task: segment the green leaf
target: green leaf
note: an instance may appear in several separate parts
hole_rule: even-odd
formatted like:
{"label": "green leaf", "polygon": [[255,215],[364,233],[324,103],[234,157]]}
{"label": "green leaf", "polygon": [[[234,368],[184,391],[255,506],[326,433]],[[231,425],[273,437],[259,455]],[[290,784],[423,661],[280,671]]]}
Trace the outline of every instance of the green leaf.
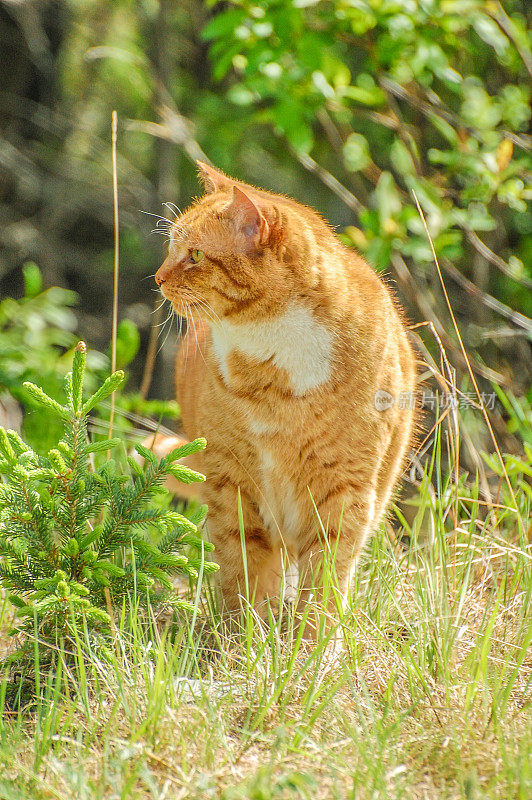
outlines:
{"label": "green leaf", "polygon": [[165,458],[168,463],[172,463],[178,459],[186,457],[201,450],[205,449],[207,442],[205,438],[198,438],[194,440],[178,447],[171,451]]}
{"label": "green leaf", "polygon": [[59,450],[55,449],[49,450],[48,456],[53,468],[59,473],[63,475],[67,470],[67,466]]}
{"label": "green leaf", "polygon": [[47,395],[42,389],[31,382],[25,381],[23,385],[29,395],[36,404],[58,415],[64,420],[70,420],[70,413],[69,409],[61,405],[56,401]]}
{"label": "green leaf", "polygon": [[208,506],[204,504],[199,506],[189,516],[190,521],[193,522],[198,527],[205,519],[207,515],[208,511]]}
{"label": "green leaf", "polygon": [[142,468],[132,456],[127,456],[127,461],[130,467],[132,473],[138,477],[143,477],[143,472]]}
{"label": "green leaf", "polygon": [[42,277],[40,270],[36,264],[32,262],[28,262],[24,265],[23,269],[25,292],[26,298],[33,298],[41,293],[43,288]]}
{"label": "green leaf", "polygon": [[475,30],[481,39],[494,48],[499,56],[504,55],[510,46],[510,42],[495,21],[483,13],[479,13],[478,16],[473,15],[472,23]]}
{"label": "green leaf", "polygon": [[25,607],[26,603],[22,598],[17,595],[13,594],[9,594],[8,598],[11,604],[16,607],[20,609]]}
{"label": "green leaf", "polygon": [[6,431],[3,427],[0,427],[0,450],[9,463],[15,461],[15,453],[12,446]]}
{"label": "green leaf", "polygon": [[120,369],[126,366],[135,358],[140,346],[140,335],[136,324],[132,321],[126,318],[121,321],[118,326],[117,333],[116,351],[117,359],[117,365]]}
{"label": "green leaf", "polygon": [[99,571],[93,570],[92,575],[93,579],[101,586],[110,586],[111,581],[109,579],[104,573],[103,571]]}
{"label": "green leaf", "polygon": [[233,32],[244,20],[246,16],[246,12],[243,8],[238,8],[219,13],[212,17],[210,21],[206,24],[201,33],[201,38],[207,40],[225,37],[229,37]]}
{"label": "green leaf", "polygon": [[390,159],[394,167],[400,175],[407,176],[415,174],[415,165],[410,151],[401,139],[397,137],[394,141],[390,150]]}
{"label": "green leaf", "polygon": [[381,174],[375,191],[375,195],[381,224],[385,229],[388,221],[393,219],[401,210],[402,206],[402,202],[394,179],[390,172],[385,171]]}
{"label": "green leaf", "polygon": [[180,540],[180,543],[184,543],[192,546],[196,549],[200,551],[203,549],[204,552],[211,552],[215,549],[213,544],[202,539],[199,536],[187,535]]}
{"label": "green leaf", "polygon": [[88,454],[99,452],[107,451],[114,448],[121,444],[121,439],[115,437],[115,438],[100,441],[91,443],[85,447],[85,453]]}
{"label": "green leaf", "polygon": [[305,117],[305,109],[291,99],[284,99],[275,106],[272,112],[276,126],[281,129],[292,146],[299,152],[308,153],[312,148],[314,141],[314,135],[311,127]]}
{"label": "green leaf", "polygon": [[82,415],[85,416],[100,402],[106,398],[120,387],[124,382],[126,378],[125,374],[122,370],[118,370],[106,379],[104,383],[97,392],[92,395],[85,403],[82,408]]}
{"label": "green leaf", "polygon": [[168,511],[165,515],[165,522],[169,522],[171,526],[177,526],[181,529],[187,530],[191,532],[195,533],[197,528],[196,524],[191,520],[175,511]]}
{"label": "green leaf", "polygon": [[141,444],[136,444],[135,448],[141,457],[146,461],[154,466],[158,465],[157,464],[157,459],[154,453],[150,450]]}
{"label": "green leaf", "polygon": [[106,571],[105,572],[113,577],[123,577],[125,574],[125,570],[117,565],[109,561],[105,560],[101,560],[94,563],[93,569]]}
{"label": "green leaf", "polygon": [[368,142],[365,137],[358,133],[351,133],[348,137],[343,147],[343,155],[346,166],[349,170],[355,172],[363,170],[371,163],[371,159]]}
{"label": "green leaf", "polygon": [[369,88],[357,86],[348,86],[342,89],[342,95],[362,105],[371,106],[380,106],[386,103],[386,96],[383,90],[376,86]]}
{"label": "green leaf", "polygon": [[86,359],[87,348],[84,342],[80,341],[75,349],[73,361],[72,374],[72,406],[74,411],[78,416],[81,412],[82,404],[82,393]]}
{"label": "green leaf", "polygon": [[190,484],[198,482],[202,482],[206,480],[204,475],[181,464],[174,464],[169,471],[179,482],[186,484]]}

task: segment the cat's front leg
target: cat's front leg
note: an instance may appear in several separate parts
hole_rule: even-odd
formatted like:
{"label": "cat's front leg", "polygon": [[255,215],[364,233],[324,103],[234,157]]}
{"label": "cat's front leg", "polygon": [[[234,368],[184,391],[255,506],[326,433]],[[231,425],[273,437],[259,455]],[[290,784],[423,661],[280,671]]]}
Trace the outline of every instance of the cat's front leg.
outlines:
{"label": "cat's front leg", "polygon": [[319,516],[310,532],[300,540],[299,558],[300,591],[298,609],[301,613],[307,603],[312,603],[313,610],[308,614],[305,636],[310,639],[316,639],[319,633],[321,618],[325,623],[322,631],[336,625],[346,606],[353,574],[357,558],[375,523],[375,491],[371,487],[361,494],[348,492],[318,506],[317,511]]}
{"label": "cat's front leg", "polygon": [[244,542],[244,553],[239,529],[215,529],[216,521],[211,524],[212,531],[210,535],[215,547],[214,555],[220,566],[219,581],[220,605],[223,612],[233,613],[249,602],[263,617],[267,617],[269,601],[276,609],[279,599],[282,564],[280,549],[272,547],[268,533],[260,529],[247,530]]}
{"label": "cat's front leg", "polygon": [[243,603],[250,602],[262,615],[267,616],[268,600],[276,607],[280,593],[282,566],[281,551],[265,527],[254,503],[241,492],[241,499],[244,535],[241,534],[237,511],[238,502],[236,489],[226,486],[216,487],[206,492],[205,500],[210,508],[207,525],[210,538],[215,547],[213,555],[219,565],[218,582],[220,605],[223,612],[231,614],[238,611]]}

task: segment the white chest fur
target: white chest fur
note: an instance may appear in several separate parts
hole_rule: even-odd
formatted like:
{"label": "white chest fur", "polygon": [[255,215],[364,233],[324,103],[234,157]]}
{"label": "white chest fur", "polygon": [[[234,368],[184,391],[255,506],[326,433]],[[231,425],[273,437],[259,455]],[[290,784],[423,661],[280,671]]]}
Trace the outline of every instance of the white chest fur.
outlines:
{"label": "white chest fur", "polygon": [[248,356],[264,361],[271,359],[276,366],[285,370],[289,375],[295,395],[301,396],[327,382],[331,378],[332,335],[323,324],[315,319],[310,309],[302,305],[293,304],[281,315],[259,322],[234,323],[226,319],[211,326],[214,353],[226,384],[230,385],[231,378],[228,363],[228,356],[234,350],[238,350]]}

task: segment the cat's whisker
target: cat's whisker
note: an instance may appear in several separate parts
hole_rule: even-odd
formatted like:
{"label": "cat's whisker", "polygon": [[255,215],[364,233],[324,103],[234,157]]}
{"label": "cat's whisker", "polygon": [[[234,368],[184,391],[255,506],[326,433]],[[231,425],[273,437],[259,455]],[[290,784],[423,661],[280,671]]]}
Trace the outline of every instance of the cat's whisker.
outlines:
{"label": "cat's whisker", "polygon": [[183,324],[186,318],[182,301],[178,301],[179,307],[176,314],[175,314],[177,322],[180,337],[182,334]]}
{"label": "cat's whisker", "polygon": [[198,298],[193,298],[193,302],[197,303],[207,316],[210,322],[214,324],[216,320],[214,318],[213,314],[211,314],[209,308],[203,304],[201,300]]}
{"label": "cat's whisker", "polygon": [[192,326],[196,343],[196,347],[197,351],[199,349],[198,340],[197,330],[194,318],[195,317],[191,316],[190,319]]}
{"label": "cat's whisker", "polygon": [[199,343],[197,330],[194,318],[191,315],[190,319],[192,323],[196,342],[196,350],[200,355],[206,367],[208,366],[204,355],[203,350]]}
{"label": "cat's whisker", "polygon": [[172,237],[174,242],[177,243],[185,242],[187,238],[187,236],[185,232],[181,232],[178,230],[173,229],[172,233]]}
{"label": "cat's whisker", "polygon": [[170,235],[170,231],[165,229],[166,230],[158,229],[151,229],[150,234],[160,235],[166,237],[169,241],[171,237]]}
{"label": "cat's whisker", "polygon": [[174,233],[171,227],[167,226],[161,226],[155,228],[151,230],[151,233],[169,237],[170,238],[175,238]]}
{"label": "cat's whisker", "polygon": [[140,210],[140,213],[142,213],[146,215],[151,216],[160,221],[165,221],[168,225],[172,226],[175,225],[175,221],[156,213]]}
{"label": "cat's whisker", "polygon": [[[172,330],[172,324],[169,325],[168,331],[161,345],[158,350],[156,355],[160,354],[159,353],[163,348]],[[172,312],[169,317],[165,320],[165,324],[173,317],[174,313],[173,309],[172,308]],[[163,332],[162,330],[161,333]]]}
{"label": "cat's whisker", "polygon": [[197,302],[204,311],[210,320],[214,324],[219,324],[221,330],[224,337],[226,336],[225,330],[223,329],[222,322],[221,318],[208,302],[203,298],[199,297],[193,293],[189,288],[188,291],[192,298],[194,302]]}
{"label": "cat's whisker", "polygon": [[171,319],[174,313],[173,309],[171,309],[169,314],[166,319],[162,322],[155,325],[153,327],[157,328],[162,327]]}
{"label": "cat's whisker", "polygon": [[176,219],[181,215],[181,211],[177,205],[175,203],[171,202],[164,202],[163,205],[165,207],[172,213],[175,215]]}
{"label": "cat's whisker", "polygon": [[[185,304],[181,299],[178,302],[179,307],[177,316],[178,322],[178,330],[180,339],[183,334],[183,326],[184,322],[187,322],[187,331],[188,327],[189,318],[187,314],[187,308]],[[187,365],[188,361],[188,347],[185,350],[185,360],[184,369],[186,370]]]}
{"label": "cat's whisker", "polygon": [[162,220],[164,220],[172,224],[172,220],[165,216],[158,213],[152,212],[143,211],[142,213],[152,216],[157,219]]}
{"label": "cat's whisker", "polygon": [[161,328],[158,334],[159,339],[164,333],[164,329],[167,323],[170,321],[170,324],[166,333],[156,353],[156,357],[164,347],[169,336],[172,330],[172,323],[171,321],[175,313],[173,307],[171,306],[169,314],[162,324],[154,327],[159,327]]}
{"label": "cat's whisker", "polygon": [[203,298],[194,295],[193,297],[195,301],[199,303],[210,315],[211,319],[215,319],[216,321],[221,323],[221,319],[217,313],[214,309],[210,303]]}
{"label": "cat's whisker", "polygon": [[194,302],[198,303],[205,312],[211,321],[211,322],[215,323],[216,322],[221,323],[221,319],[209,303],[203,298],[199,297],[195,294],[188,288],[188,292]]}
{"label": "cat's whisker", "polygon": [[186,320],[192,322],[193,318],[192,312],[190,306],[191,302],[195,304],[200,302],[194,297],[186,298],[184,302],[185,310],[184,316]]}
{"label": "cat's whisker", "polygon": [[164,305],[167,301],[167,299],[163,297],[162,301],[157,307],[153,309],[151,313],[152,315],[158,312]]}
{"label": "cat's whisker", "polygon": [[183,334],[183,325],[184,319],[180,314],[176,314],[176,324],[177,338],[180,340]]}

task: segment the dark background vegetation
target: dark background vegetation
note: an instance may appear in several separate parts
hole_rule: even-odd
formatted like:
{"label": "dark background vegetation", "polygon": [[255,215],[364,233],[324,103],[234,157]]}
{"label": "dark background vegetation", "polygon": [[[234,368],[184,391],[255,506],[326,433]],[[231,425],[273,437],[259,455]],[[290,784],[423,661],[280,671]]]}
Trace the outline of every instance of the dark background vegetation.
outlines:
{"label": "dark background vegetation", "polygon": [[[110,337],[112,294],[112,241],[111,110],[119,112],[118,165],[121,252],[120,315],[138,325],[142,345],[132,367],[131,387],[140,384],[156,298],[152,276],[164,256],[164,238],[151,234],[156,219],[142,212],[171,215],[164,201],[184,207],[200,192],[193,159],[204,158],[241,179],[289,194],[321,211],[350,245],[360,249],[396,290],[412,322],[431,321],[446,350],[462,390],[472,390],[413,196],[415,192],[424,211],[466,347],[482,390],[491,392],[495,382],[502,391],[494,415],[495,427],[509,449],[519,445],[514,435],[529,429],[531,360],[532,262],[530,83],[532,75],[529,3],[516,0],[489,3],[484,0],[319,2],[311,0],[217,3],[194,0],[114,0],[0,0],[0,298],[23,294],[22,266],[31,259],[42,269],[45,286],[59,285],[77,292],[77,331],[92,347],[105,351]],[[158,354],[151,395],[171,397],[175,327]],[[439,358],[434,334],[427,328],[419,330],[422,352]]]}

